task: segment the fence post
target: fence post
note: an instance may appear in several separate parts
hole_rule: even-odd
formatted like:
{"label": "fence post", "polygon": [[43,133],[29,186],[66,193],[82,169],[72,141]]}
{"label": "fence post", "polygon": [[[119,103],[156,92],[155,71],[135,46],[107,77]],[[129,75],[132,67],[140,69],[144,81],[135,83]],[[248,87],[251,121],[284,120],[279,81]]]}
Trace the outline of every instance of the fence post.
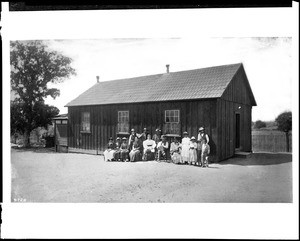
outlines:
{"label": "fence post", "polygon": [[276,149],[275,146],[275,137],[274,133],[272,133],[273,137],[273,151],[274,153]]}

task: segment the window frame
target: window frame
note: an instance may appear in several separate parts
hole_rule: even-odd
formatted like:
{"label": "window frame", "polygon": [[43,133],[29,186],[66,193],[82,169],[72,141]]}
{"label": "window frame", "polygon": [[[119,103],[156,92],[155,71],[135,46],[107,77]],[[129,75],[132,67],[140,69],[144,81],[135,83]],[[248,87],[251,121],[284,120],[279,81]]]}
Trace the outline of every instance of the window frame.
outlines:
{"label": "window frame", "polygon": [[[117,125],[118,133],[123,134],[128,134],[130,129],[130,111],[128,110],[118,110],[117,113]],[[128,132],[124,131],[119,131],[119,124],[123,124],[121,123],[125,123],[129,124],[128,125]],[[125,121],[122,122],[122,117],[124,118],[125,116],[125,119],[127,116],[127,122],[126,122],[126,118],[125,120]],[[127,115],[120,116],[120,113],[127,113]]]}
{"label": "window frame", "polygon": [[[85,111],[81,112],[81,119],[80,132],[83,133],[91,133],[91,116],[89,111]],[[88,124],[89,129],[88,130],[86,129],[84,130],[83,128],[84,124],[84,120],[86,124],[87,122]],[[85,114],[88,113],[88,122],[83,119],[85,119],[84,114]]]}
{"label": "window frame", "polygon": [[[178,109],[171,109],[173,110],[168,109],[170,110],[165,110],[165,117],[164,119],[166,124],[169,123],[175,123],[179,124],[180,122],[180,110]],[[176,118],[177,116],[178,120],[179,121],[167,121],[167,117],[169,118]],[[173,113],[171,112],[175,113],[173,114],[175,115],[169,115],[167,116],[167,112]],[[176,113],[178,113],[178,117],[177,115],[174,114]]]}

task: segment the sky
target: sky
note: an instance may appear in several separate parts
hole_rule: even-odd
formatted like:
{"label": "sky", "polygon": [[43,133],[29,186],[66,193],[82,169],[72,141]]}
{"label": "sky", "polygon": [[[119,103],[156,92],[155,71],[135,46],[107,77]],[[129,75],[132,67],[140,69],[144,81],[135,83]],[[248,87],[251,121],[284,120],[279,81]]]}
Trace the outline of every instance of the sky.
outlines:
{"label": "sky", "polygon": [[292,38],[256,38],[160,38],[96,39],[61,40],[47,40],[46,42],[50,48],[59,52],[73,59],[72,66],[76,69],[77,75],[67,79],[63,83],[48,85],[60,89],[61,95],[55,99],[47,98],[45,102],[59,108],[61,114],[68,112],[65,105],[96,83],[96,75],[100,76],[100,81],[106,81],[162,73],[166,71],[166,64],[170,64],[170,72],[201,68],[242,62],[244,66],[248,79],[258,105],[252,108],[252,120],[272,121],[283,111],[292,110],[292,80],[291,76],[292,60]]}

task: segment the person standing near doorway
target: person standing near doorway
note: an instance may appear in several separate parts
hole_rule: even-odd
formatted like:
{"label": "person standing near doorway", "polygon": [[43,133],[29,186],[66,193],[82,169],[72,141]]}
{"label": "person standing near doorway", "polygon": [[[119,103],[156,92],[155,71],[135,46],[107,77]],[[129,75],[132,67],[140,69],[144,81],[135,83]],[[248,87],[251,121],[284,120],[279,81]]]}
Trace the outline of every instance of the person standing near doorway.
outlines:
{"label": "person standing near doorway", "polygon": [[204,127],[201,127],[200,126],[198,135],[197,140],[197,162],[199,166],[202,166],[201,157],[202,151],[202,147],[204,143],[204,140],[206,140],[207,145],[209,142],[209,136],[206,134],[205,129]]}

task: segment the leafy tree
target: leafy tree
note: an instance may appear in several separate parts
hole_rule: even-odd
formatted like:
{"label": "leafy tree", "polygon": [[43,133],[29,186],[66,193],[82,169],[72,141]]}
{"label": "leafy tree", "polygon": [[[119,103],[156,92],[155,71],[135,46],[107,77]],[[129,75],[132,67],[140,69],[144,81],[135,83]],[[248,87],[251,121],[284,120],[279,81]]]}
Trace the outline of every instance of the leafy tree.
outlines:
{"label": "leafy tree", "polygon": [[255,130],[256,129],[260,129],[266,127],[266,123],[260,120],[257,120],[254,125]]}
{"label": "leafy tree", "polygon": [[275,120],[277,124],[278,128],[278,130],[285,132],[286,136],[286,144],[287,152],[289,152],[289,133],[292,129],[292,113],[291,111],[287,111],[280,114]]}
{"label": "leafy tree", "polygon": [[51,118],[58,114],[60,112],[56,107],[47,105],[44,100],[46,97],[50,96],[55,99],[61,92],[56,88],[50,88],[48,84],[51,83],[60,83],[71,76],[76,74],[74,69],[71,66],[72,59],[48,48],[43,41],[12,41],[10,46],[11,84],[11,91],[14,93],[15,97],[13,101],[11,101],[11,130],[12,134],[17,132],[24,135],[25,146],[30,146],[30,132],[37,127],[45,127],[49,124],[51,124]]}

